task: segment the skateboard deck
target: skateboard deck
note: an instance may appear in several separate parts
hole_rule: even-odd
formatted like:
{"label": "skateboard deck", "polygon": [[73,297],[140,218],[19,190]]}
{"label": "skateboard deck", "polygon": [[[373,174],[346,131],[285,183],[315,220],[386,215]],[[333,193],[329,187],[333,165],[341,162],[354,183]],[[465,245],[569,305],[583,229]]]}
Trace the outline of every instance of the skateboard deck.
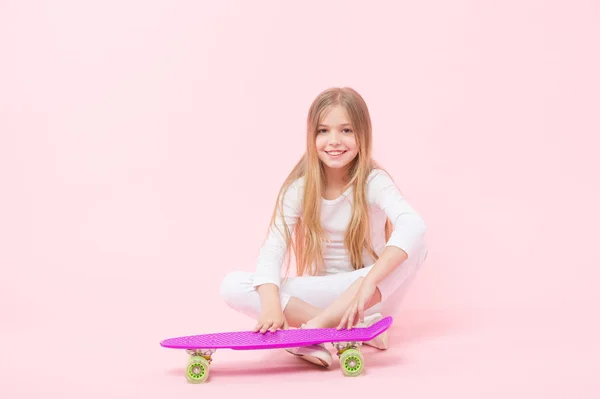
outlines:
{"label": "skateboard deck", "polygon": [[289,348],[326,343],[332,343],[336,347],[343,373],[348,376],[355,376],[362,373],[364,366],[364,360],[359,348],[363,342],[370,341],[388,329],[394,320],[388,316],[368,327],[338,330],[334,328],[278,330],[274,332],[268,331],[264,333],[248,331],[214,333],[179,337],[166,339],[160,342],[161,347],[176,349],[185,349],[191,356],[186,375],[189,382],[203,382],[207,379],[209,371],[209,364],[212,360],[211,356],[217,349],[250,350]]}

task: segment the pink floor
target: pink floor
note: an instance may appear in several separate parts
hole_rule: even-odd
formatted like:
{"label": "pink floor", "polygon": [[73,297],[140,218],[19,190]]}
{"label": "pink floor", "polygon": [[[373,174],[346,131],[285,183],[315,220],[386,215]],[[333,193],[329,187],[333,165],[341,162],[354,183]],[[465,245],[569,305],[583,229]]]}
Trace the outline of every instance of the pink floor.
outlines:
{"label": "pink floor", "polygon": [[[69,314],[69,306],[54,314],[54,318],[27,319],[16,314],[8,314],[9,321],[20,322],[1,330],[2,352],[0,398],[36,398],[41,397],[84,398],[198,398],[205,394],[238,394],[244,397],[268,397],[305,398],[309,396],[372,394],[397,395],[407,398],[433,398],[448,397],[473,398],[600,398],[600,385],[597,374],[600,349],[597,338],[600,330],[585,313],[544,311],[526,312],[507,309],[482,312],[470,312],[462,310],[432,311],[402,311],[389,331],[391,347],[387,352],[365,347],[366,372],[358,378],[343,377],[336,360],[329,370],[319,369],[280,350],[234,352],[220,349],[214,356],[209,383],[198,385],[187,384],[183,376],[186,357],[185,352],[161,348],[157,342],[178,332],[189,335],[189,324],[173,315],[160,319],[150,306],[138,308],[137,315],[129,312],[139,304],[132,301],[107,310],[99,304],[91,305],[87,313]],[[238,316],[228,325],[233,329],[242,329],[248,322]],[[217,304],[213,311],[228,315],[230,311]]]}

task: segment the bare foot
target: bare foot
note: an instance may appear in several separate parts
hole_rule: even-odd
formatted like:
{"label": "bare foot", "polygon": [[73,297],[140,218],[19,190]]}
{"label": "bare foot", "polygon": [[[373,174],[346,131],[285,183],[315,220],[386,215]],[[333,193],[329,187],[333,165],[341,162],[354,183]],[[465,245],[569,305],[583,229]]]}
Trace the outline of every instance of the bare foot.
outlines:
{"label": "bare foot", "polygon": [[318,316],[314,318],[305,323],[303,327],[305,329],[314,329],[325,328],[325,323],[324,323],[320,320]]}

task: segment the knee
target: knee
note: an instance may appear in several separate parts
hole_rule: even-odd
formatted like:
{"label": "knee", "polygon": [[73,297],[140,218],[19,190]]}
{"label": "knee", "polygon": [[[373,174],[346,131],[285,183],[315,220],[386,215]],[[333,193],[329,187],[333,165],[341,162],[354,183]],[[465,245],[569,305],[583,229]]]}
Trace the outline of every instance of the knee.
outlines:
{"label": "knee", "polygon": [[418,252],[417,250],[415,254],[414,253],[411,260],[417,264],[417,266],[419,266],[426,260],[428,253],[428,247],[427,245],[423,240],[418,248]]}
{"label": "knee", "polygon": [[236,271],[227,274],[222,281],[220,287],[220,295],[224,302],[231,306],[234,306],[239,303],[243,295],[245,282],[248,281],[248,277],[249,273]]}

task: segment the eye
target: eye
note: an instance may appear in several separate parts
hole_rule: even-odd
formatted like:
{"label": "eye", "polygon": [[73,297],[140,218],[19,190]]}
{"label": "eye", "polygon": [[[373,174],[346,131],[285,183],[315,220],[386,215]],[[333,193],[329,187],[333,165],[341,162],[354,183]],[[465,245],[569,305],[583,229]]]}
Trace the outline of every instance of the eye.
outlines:
{"label": "eye", "polygon": [[327,130],[325,129],[321,129],[317,131],[317,133],[321,133]]}
{"label": "eye", "polygon": [[348,133],[351,133],[353,131],[350,129],[344,129],[344,131],[348,131]]}

